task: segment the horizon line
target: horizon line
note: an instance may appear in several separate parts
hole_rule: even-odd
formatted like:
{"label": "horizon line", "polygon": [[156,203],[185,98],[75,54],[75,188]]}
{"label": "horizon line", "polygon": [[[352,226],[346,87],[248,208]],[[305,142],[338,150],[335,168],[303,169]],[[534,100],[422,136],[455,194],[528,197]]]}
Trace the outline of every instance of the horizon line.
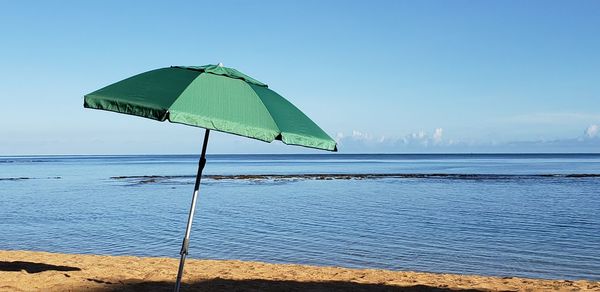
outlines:
{"label": "horizon line", "polygon": [[[252,155],[268,156],[303,155],[326,155],[333,156],[356,155],[600,155],[600,152],[446,152],[432,152],[422,153],[418,152],[406,153],[364,153],[359,152],[343,153],[336,153],[211,153],[206,154],[210,156],[215,155],[229,155],[233,156]],[[52,156],[197,156],[201,154],[197,153],[137,153],[127,154],[122,153],[118,154],[10,154],[8,155],[0,154],[0,157],[29,157]]]}

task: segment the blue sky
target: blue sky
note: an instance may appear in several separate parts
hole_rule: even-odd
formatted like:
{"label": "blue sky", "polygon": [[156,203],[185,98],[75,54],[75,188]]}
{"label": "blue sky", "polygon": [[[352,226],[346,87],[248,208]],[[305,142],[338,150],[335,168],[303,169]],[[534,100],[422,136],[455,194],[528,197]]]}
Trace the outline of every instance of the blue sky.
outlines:
{"label": "blue sky", "polygon": [[[0,1],[0,97],[3,113],[0,117],[0,155],[55,154],[198,153],[203,133],[201,129],[82,108],[83,95],[111,83],[144,71],[172,65],[199,65],[222,62],[268,84],[299,107],[340,143],[340,152],[600,152],[600,2],[595,1],[177,1]],[[278,142],[268,144],[224,134],[214,134],[208,153],[314,153],[302,148],[285,146]]]}

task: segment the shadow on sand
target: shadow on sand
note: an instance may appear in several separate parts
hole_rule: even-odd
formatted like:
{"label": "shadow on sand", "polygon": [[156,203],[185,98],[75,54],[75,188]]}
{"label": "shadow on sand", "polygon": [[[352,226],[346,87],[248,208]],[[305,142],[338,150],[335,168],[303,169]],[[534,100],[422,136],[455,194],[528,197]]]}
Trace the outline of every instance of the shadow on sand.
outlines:
{"label": "shadow on sand", "polygon": [[[265,292],[301,291],[320,292],[331,291],[335,292],[350,291],[370,292],[374,291],[378,292],[383,291],[403,291],[412,292],[423,291],[446,292],[452,291],[475,292],[483,291],[484,290],[466,289],[459,289],[441,288],[422,285],[418,285],[403,287],[394,286],[382,284],[364,284],[351,282],[337,281],[313,282],[284,281],[274,280],[240,280],[220,279],[215,279],[183,284],[181,288],[181,292],[192,291],[234,291]],[[174,282],[120,282],[120,283],[106,286],[106,288],[92,290],[96,292],[114,291],[117,292],[150,291],[172,291],[174,286]]]}
{"label": "shadow on sand", "polygon": [[6,261],[0,261],[0,271],[11,272],[18,272],[24,269],[28,273],[38,273],[46,271],[80,271],[81,269],[77,267],[63,266],[54,265],[42,263],[29,262],[23,261],[14,261],[10,262]]}

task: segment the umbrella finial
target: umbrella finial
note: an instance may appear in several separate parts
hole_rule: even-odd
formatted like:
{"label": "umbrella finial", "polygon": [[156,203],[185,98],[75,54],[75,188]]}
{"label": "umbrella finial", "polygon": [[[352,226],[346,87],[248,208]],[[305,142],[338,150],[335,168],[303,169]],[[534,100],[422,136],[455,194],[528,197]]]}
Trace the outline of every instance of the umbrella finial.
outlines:
{"label": "umbrella finial", "polygon": [[223,67],[224,66],[223,63],[219,62],[218,65],[218,67]]}

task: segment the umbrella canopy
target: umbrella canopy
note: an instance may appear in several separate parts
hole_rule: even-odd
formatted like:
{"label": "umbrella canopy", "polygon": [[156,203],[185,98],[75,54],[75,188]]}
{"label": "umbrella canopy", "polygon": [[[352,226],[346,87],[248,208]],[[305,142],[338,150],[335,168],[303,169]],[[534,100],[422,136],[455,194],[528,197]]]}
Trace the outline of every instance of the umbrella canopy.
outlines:
{"label": "umbrella canopy", "polygon": [[110,85],[84,96],[84,107],[111,111],[139,116],[160,121],[169,121],[248,137],[268,142],[279,139],[284,143],[332,151],[336,151],[336,142],[302,112],[292,104],[265,84],[234,69],[216,65],[207,65],[203,66],[176,66],[158,69],[143,73]]}
{"label": "umbrella canopy", "polygon": [[179,291],[186,257],[188,252],[190,233],[203,169],[206,162],[205,156],[210,130],[225,132],[269,142],[280,140],[287,144],[296,145],[337,152],[336,142],[296,107],[280,95],[269,89],[267,85],[234,69],[224,67],[220,64],[200,66],[176,66],[149,71],[129,78],[105,87],[84,96],[84,107],[111,111],[138,116],[160,121],[167,121],[206,128],[185,234],[180,252],[181,257],[174,291]]}

